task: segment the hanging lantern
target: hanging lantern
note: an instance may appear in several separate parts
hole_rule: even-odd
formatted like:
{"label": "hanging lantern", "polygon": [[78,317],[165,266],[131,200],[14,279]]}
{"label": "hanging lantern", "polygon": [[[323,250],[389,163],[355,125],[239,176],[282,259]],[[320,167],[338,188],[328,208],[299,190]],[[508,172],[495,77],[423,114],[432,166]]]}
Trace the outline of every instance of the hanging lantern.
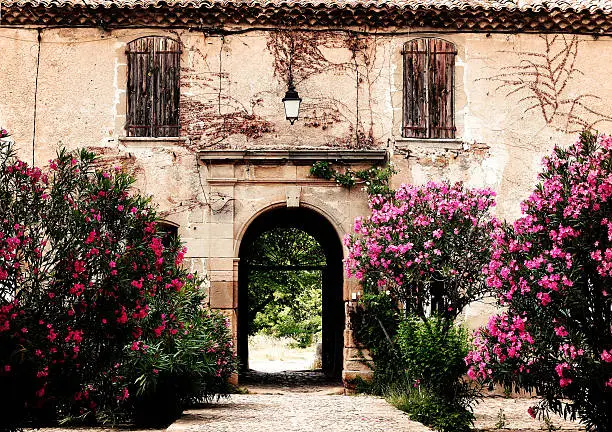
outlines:
{"label": "hanging lantern", "polygon": [[284,105],[286,118],[292,126],[297,119],[298,119],[300,106],[302,100],[299,96],[297,91],[296,91],[292,81],[290,81],[289,86],[284,98],[282,100]]}

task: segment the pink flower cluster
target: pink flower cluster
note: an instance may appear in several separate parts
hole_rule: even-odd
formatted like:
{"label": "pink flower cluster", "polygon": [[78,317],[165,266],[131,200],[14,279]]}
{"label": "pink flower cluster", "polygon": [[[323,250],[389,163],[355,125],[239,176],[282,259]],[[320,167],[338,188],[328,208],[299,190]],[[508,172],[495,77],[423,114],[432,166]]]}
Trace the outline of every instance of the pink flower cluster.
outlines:
{"label": "pink flower cluster", "polygon": [[[473,379],[487,379],[491,377],[493,371],[489,363],[494,357],[500,364],[509,359],[519,359],[524,353],[525,347],[534,344],[533,336],[526,330],[527,317],[511,316],[505,313],[491,317],[485,329],[477,331],[474,341],[475,350],[471,351],[466,358],[466,364],[470,366],[467,374]],[[518,367],[520,372],[529,373],[529,367],[523,364]]]}
{"label": "pink flower cluster", "polygon": [[366,274],[377,277],[377,289],[390,292],[402,299],[427,296],[426,288],[435,280],[452,280],[453,293],[448,296],[455,298],[463,297],[459,304],[447,304],[445,309],[458,313],[464,305],[463,300],[478,297],[478,291],[484,287],[478,263],[488,262],[490,243],[490,233],[500,225],[490,214],[490,210],[495,204],[495,193],[488,189],[467,189],[460,183],[455,184],[430,182],[423,186],[402,185],[391,198],[380,196],[370,197],[371,215],[365,219],[356,218],[354,228],[355,235],[345,237],[345,244],[350,248],[345,264],[347,275],[362,280]]}

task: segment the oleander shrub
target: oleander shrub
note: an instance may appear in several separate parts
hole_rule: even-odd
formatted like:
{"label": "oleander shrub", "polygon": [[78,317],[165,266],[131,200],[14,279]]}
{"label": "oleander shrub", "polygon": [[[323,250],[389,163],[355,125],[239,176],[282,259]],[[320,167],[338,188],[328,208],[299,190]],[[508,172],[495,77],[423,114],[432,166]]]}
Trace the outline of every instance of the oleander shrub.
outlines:
{"label": "oleander shrub", "polygon": [[95,169],[95,156],[88,151],[70,152],[62,150],[45,171],[15,159],[10,142],[3,140],[0,155],[0,389],[16,388],[16,392],[0,391],[0,417],[6,428],[66,421],[117,423],[142,419],[155,401],[164,400],[152,414],[170,420],[187,402],[225,393],[227,378],[236,368],[225,318],[203,308],[202,280],[181,267],[185,251],[180,242],[164,238],[157,226],[158,218],[148,198],[131,193],[132,177],[118,169],[110,173]]}
{"label": "oleander shrub", "polygon": [[387,293],[395,300],[401,303],[406,312],[424,318],[430,311],[452,320],[471,302],[484,296],[489,292],[481,272],[490,257],[491,234],[500,224],[491,214],[495,193],[488,189],[467,189],[460,183],[451,184],[431,182],[423,186],[403,185],[392,195],[377,195],[370,197],[371,215],[366,218],[357,218],[354,227],[355,234],[344,239],[350,253],[345,263],[347,274],[360,280],[366,292]]}
{"label": "oleander shrub", "polygon": [[[439,430],[462,430],[471,424],[473,417],[470,410],[479,392],[461,378],[468,370],[462,359],[469,346],[464,331],[455,327],[454,322],[465,306],[489,293],[482,270],[490,259],[491,236],[501,225],[490,213],[495,203],[492,190],[466,188],[460,183],[453,184],[432,182],[423,186],[403,185],[394,193],[370,196],[371,216],[355,220],[354,234],[345,240],[350,252],[346,261],[347,274],[357,278],[362,284],[364,294],[352,319],[355,325],[357,340],[370,352],[373,362],[374,378],[368,389],[381,394],[393,395],[392,399],[414,416]],[[451,353],[454,362],[439,375],[424,372],[429,366],[430,372],[442,367],[440,361]],[[444,385],[438,385],[437,381],[443,378]],[[419,363],[423,370],[416,370]]]}
{"label": "oleander shrub", "polygon": [[500,304],[506,311],[492,317],[486,327],[480,330],[476,340],[477,347],[466,359],[470,366],[470,377],[484,381],[496,381],[510,388],[534,391],[543,398],[542,403],[530,409],[530,415],[545,414],[549,410],[573,418],[577,416],[591,430],[602,432],[612,431],[612,138],[586,132],[568,149],[556,147],[551,156],[544,158],[540,180],[532,194],[522,205],[523,215],[514,226],[496,235],[490,262],[486,269],[488,285],[497,291]]}

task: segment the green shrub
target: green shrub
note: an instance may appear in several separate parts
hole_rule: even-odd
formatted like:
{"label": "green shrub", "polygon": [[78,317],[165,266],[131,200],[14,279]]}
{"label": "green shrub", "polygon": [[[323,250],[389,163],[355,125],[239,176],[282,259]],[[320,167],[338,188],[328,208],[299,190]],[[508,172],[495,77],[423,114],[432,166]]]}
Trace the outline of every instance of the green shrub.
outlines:
{"label": "green shrub", "polygon": [[471,430],[471,426],[473,421],[473,413],[458,404],[452,402],[439,397],[429,391],[421,389],[413,389],[406,392],[396,393],[388,397],[388,401],[399,409],[408,413],[413,421],[417,421],[426,425],[437,431],[462,432]]}
{"label": "green shrub", "polygon": [[408,412],[413,419],[421,422],[437,430],[445,432],[469,430],[474,419],[471,409],[480,394],[469,381],[464,379],[467,369],[464,359],[469,351],[470,343],[467,330],[446,319],[435,315],[425,320],[409,317],[400,323],[397,335],[397,344],[402,357],[402,364],[405,372],[404,397],[395,397],[399,408]]}
{"label": "green shrub", "polygon": [[464,360],[470,348],[467,330],[437,316],[433,316],[424,321],[410,316],[399,324],[397,339],[407,376],[441,395],[453,390],[456,383],[468,371]]}
{"label": "green shrub", "polygon": [[306,348],[318,341],[318,335],[320,335],[322,327],[322,319],[320,314],[301,319],[296,319],[295,315],[290,308],[285,307],[274,321],[273,327],[270,330],[270,334],[278,338],[288,337],[295,340],[295,346],[302,348]]}

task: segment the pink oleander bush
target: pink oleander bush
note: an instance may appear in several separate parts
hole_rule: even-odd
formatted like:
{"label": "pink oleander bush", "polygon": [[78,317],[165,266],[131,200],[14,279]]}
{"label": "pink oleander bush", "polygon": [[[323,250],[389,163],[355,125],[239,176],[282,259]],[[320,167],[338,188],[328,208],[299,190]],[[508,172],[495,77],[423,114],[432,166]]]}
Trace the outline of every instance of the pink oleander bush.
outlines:
{"label": "pink oleander bush", "polygon": [[357,341],[369,350],[373,360],[374,379],[367,390],[388,396],[395,405],[409,413],[412,418],[440,431],[469,431],[474,418],[471,409],[479,394],[478,389],[462,378],[468,370],[463,360],[470,348],[466,332],[454,324],[454,320],[467,304],[485,295],[488,291],[482,269],[490,260],[491,234],[501,226],[490,213],[495,203],[492,190],[465,188],[462,184],[432,183],[423,186],[403,185],[393,194],[370,196],[371,216],[355,220],[354,234],[345,239],[350,252],[345,263],[347,274],[360,280],[364,292],[359,307],[351,319],[355,327]]}
{"label": "pink oleander bush", "polygon": [[428,310],[453,320],[468,303],[483,296],[488,290],[482,276],[482,266],[490,260],[490,235],[500,224],[491,215],[490,210],[495,204],[495,193],[488,189],[467,189],[460,183],[455,184],[431,182],[424,186],[403,185],[390,196],[377,195],[370,198],[371,217],[357,218],[354,227],[355,235],[346,238],[345,242],[349,249],[349,254],[345,263],[347,274],[356,278],[371,292],[387,292],[395,299],[402,303],[407,312],[423,318]]}
{"label": "pink oleander bush", "polygon": [[491,318],[487,326],[478,331],[475,349],[466,358],[470,376],[475,379],[503,383],[506,387],[534,391],[544,398],[542,403],[530,409],[531,416],[547,410],[572,417],[578,416],[589,429],[603,432],[612,430],[612,155],[612,137],[583,133],[578,141],[568,149],[556,148],[551,156],[544,158],[540,181],[531,196],[522,204],[523,216],[515,222],[512,228],[499,232],[495,238],[490,262],[485,270],[488,286],[497,291],[504,312]]}
{"label": "pink oleander bush", "polygon": [[0,390],[0,426],[6,429],[71,420],[108,423],[169,421],[188,403],[227,392],[227,380],[236,368],[226,318],[202,307],[202,280],[181,267],[185,251],[179,241],[166,238],[158,231],[157,216],[148,199],[129,192],[134,179],[120,170],[107,172],[94,170],[95,156],[84,150],[77,153],[61,151],[45,171],[14,158],[10,143],[3,139],[0,154]]}

